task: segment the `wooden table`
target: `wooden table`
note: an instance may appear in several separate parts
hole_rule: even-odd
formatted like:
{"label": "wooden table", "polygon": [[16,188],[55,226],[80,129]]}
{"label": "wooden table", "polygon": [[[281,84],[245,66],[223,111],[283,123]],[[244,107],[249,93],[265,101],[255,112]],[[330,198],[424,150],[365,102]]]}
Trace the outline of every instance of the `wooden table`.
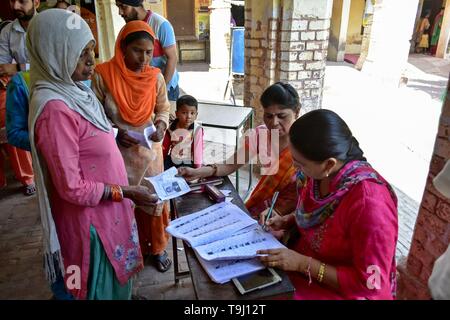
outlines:
{"label": "wooden table", "polygon": [[[184,248],[186,253],[187,260],[190,271],[183,273],[178,273],[178,253],[175,239],[173,239],[174,268],[175,272],[175,281],[178,282],[179,277],[183,277],[190,274],[197,300],[203,300],[214,299],[218,300],[277,299],[287,299],[291,298],[295,290],[288,277],[283,271],[276,269],[277,273],[282,277],[282,282],[244,295],[241,295],[231,281],[225,284],[218,284],[213,282],[203,268],[197,258],[192,248],[183,241]],[[214,204],[205,193],[190,193],[180,197],[176,198],[171,201],[172,209],[172,219],[190,214],[206,208]],[[230,195],[234,198],[233,203],[238,206],[247,213],[248,212],[228,177],[225,177],[222,185],[218,186],[219,189],[233,190]]]}

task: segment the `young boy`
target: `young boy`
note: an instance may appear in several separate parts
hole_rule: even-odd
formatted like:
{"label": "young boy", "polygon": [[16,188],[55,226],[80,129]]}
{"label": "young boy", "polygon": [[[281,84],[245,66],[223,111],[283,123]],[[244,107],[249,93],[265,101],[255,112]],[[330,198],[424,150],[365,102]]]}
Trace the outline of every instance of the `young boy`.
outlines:
{"label": "young boy", "polygon": [[166,170],[173,166],[178,167],[180,166],[201,167],[203,158],[203,129],[199,125],[195,123],[198,113],[198,103],[196,99],[189,95],[179,97],[176,103],[176,118],[171,124],[165,135],[163,142],[164,168]]}

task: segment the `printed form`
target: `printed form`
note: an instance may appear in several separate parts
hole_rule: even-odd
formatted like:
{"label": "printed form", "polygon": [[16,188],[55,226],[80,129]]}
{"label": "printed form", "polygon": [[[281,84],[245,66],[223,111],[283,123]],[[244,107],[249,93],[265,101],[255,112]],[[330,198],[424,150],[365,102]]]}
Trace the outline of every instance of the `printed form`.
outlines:
{"label": "printed form", "polygon": [[152,183],[152,184],[160,200],[169,200],[185,194],[191,191],[190,187],[184,178],[175,176],[178,172],[175,167],[171,167],[171,168],[156,176],[152,177],[147,177],[143,178]]}
{"label": "printed form", "polygon": [[272,234],[264,231],[258,223],[237,206],[229,202],[222,202],[195,213],[174,220],[166,229],[168,233],[189,243],[194,250],[200,262],[213,281],[217,283],[224,283],[235,277],[241,276],[264,268],[257,258],[257,250],[265,249],[286,248]]}

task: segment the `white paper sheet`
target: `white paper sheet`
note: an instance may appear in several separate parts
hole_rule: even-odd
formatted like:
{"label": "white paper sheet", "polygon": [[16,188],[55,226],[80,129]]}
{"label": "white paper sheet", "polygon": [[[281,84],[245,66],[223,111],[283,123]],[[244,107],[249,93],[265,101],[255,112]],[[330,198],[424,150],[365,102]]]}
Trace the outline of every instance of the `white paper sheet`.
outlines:
{"label": "white paper sheet", "polygon": [[173,167],[156,176],[152,177],[145,177],[144,179],[148,180],[153,186],[160,200],[167,200],[172,199],[187,193],[190,191],[190,187],[184,178],[180,177],[174,177],[177,173],[177,168]]}
{"label": "white paper sheet", "polygon": [[257,224],[242,230],[241,230],[226,238],[193,248],[204,260],[211,261],[215,260],[246,259],[257,257],[256,250],[269,249],[286,248],[270,233],[266,232]]}
{"label": "white paper sheet", "polygon": [[186,240],[192,247],[195,247],[226,238],[238,231],[250,226],[258,223],[238,207],[230,202],[223,202],[211,206],[203,210],[174,220],[165,230],[173,236]]}
{"label": "white paper sheet", "polygon": [[232,191],[230,190],[224,189],[219,190],[227,197],[230,195]]}
{"label": "white paper sheet", "polygon": [[127,130],[127,134],[131,137],[139,141],[139,145],[152,149],[152,146],[153,142],[149,137],[156,131],[156,127],[152,124],[152,125],[144,129],[144,133],[142,135],[142,133],[130,130]]}
{"label": "white paper sheet", "polygon": [[230,281],[232,278],[241,276],[266,268],[257,258],[242,260],[243,259],[235,260],[207,261],[203,259],[196,253],[200,263],[212,280],[217,283],[222,284]]}

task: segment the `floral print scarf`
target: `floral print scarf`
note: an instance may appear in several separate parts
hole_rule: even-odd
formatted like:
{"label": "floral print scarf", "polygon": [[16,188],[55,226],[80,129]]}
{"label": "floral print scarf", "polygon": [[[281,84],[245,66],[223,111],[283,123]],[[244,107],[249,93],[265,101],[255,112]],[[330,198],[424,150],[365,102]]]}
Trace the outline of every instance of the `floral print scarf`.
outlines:
{"label": "floral print scarf", "polygon": [[[298,188],[299,196],[296,212],[296,220],[299,227],[304,228],[310,228],[322,224],[328,218],[332,216],[343,197],[356,185],[360,182],[366,180],[371,180],[384,185],[388,188],[395,203],[397,202],[396,196],[390,185],[372,168],[368,162],[358,161],[350,161],[341,168],[336,176],[330,181],[330,193],[324,198],[320,198],[319,189],[319,185],[320,181],[308,178],[305,187]],[[302,173],[298,171],[297,176],[298,181],[303,181],[304,177]]]}

